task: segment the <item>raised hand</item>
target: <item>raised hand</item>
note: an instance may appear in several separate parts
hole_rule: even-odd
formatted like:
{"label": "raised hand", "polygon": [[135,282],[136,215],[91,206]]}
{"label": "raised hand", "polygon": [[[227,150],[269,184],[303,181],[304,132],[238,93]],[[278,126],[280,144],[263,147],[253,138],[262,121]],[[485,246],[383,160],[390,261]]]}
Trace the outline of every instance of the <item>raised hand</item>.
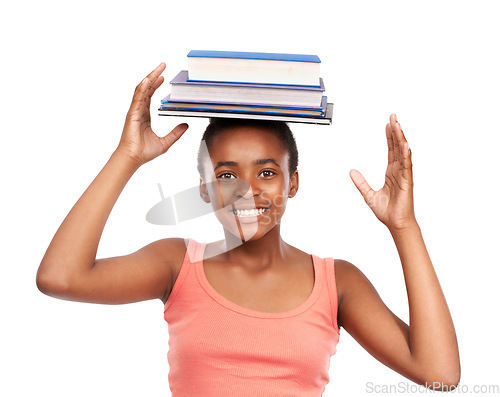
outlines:
{"label": "raised hand", "polygon": [[123,131],[117,150],[124,153],[132,158],[139,166],[149,161],[166,152],[183,134],[187,130],[188,125],[184,123],[176,126],[170,133],[163,137],[158,137],[151,128],[150,104],[152,96],[158,87],[163,83],[164,79],[161,75],[166,66],[163,62],[154,70],[136,87],[133,99],[129,110],[127,114],[125,125]]}
{"label": "raised hand", "polygon": [[395,114],[390,115],[390,121],[386,126],[386,135],[388,147],[388,163],[385,178],[384,186],[378,191],[374,191],[366,181],[360,172],[354,169],[350,171],[350,177],[362,195],[365,201],[372,210],[378,219],[383,223],[391,230],[401,230],[416,223],[414,212],[413,199],[413,187],[411,153],[408,144]]}

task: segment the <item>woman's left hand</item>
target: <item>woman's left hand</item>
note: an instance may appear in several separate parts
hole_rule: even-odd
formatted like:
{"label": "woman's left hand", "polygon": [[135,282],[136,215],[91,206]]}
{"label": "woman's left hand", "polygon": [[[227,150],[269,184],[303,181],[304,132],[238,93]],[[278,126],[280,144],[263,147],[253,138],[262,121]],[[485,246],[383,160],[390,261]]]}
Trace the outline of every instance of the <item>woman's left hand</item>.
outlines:
{"label": "woman's left hand", "polygon": [[385,176],[385,182],[383,187],[379,191],[374,191],[366,181],[360,172],[354,169],[350,171],[350,176],[359,191],[362,195],[365,201],[372,210],[378,219],[383,223],[392,231],[402,230],[416,223],[414,212],[413,199],[413,187],[411,153],[408,144],[395,114],[390,115],[390,122],[386,126],[386,133],[388,148],[388,164]]}

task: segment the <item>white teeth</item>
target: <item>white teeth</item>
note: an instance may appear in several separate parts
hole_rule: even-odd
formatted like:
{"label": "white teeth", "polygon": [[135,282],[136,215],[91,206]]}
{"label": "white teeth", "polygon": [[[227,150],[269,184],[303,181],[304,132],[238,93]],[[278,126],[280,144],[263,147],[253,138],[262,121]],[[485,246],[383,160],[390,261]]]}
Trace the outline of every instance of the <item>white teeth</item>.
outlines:
{"label": "white teeth", "polygon": [[247,210],[233,210],[232,212],[239,217],[254,217],[259,215],[266,211],[268,209],[262,208],[261,209],[253,210],[255,209]]}

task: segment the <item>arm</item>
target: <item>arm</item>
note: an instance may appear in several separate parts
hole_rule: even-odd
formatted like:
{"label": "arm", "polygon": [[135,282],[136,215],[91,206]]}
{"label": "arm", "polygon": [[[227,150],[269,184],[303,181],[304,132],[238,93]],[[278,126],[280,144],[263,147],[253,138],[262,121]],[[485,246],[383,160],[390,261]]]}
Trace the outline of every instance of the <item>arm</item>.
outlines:
{"label": "arm", "polygon": [[171,285],[171,264],[182,260],[184,244],[183,239],[165,239],[149,245],[130,255],[119,257],[96,260],[96,253],[103,229],[113,207],[127,182],[141,165],[166,152],[170,147],[187,130],[187,124],[179,125],[163,138],[159,138],[151,129],[149,106],[152,94],[162,83],[164,79],[160,75],[166,66],[162,63],[137,86],[126,120],[120,143],[104,167],[73,207],[55,234],[42,260],[37,273],[36,282],[39,289],[45,294],[63,299],[99,303],[124,303],[157,298],[163,299]]}
{"label": "arm", "polygon": [[336,274],[339,285],[339,322],[367,351],[384,364],[417,383],[424,384],[436,390],[446,390],[446,386],[451,387],[458,384],[460,377],[460,365],[457,341],[452,319],[413,211],[413,189],[412,168],[409,147],[394,114],[385,128],[389,151],[385,186],[377,192],[373,191],[359,172],[355,170],[351,170],[351,178],[378,219],[387,226],[394,240],[400,257],[408,295],[410,324],[406,324],[390,311],[382,301],[373,286],[359,270],[348,262],[337,260]]}

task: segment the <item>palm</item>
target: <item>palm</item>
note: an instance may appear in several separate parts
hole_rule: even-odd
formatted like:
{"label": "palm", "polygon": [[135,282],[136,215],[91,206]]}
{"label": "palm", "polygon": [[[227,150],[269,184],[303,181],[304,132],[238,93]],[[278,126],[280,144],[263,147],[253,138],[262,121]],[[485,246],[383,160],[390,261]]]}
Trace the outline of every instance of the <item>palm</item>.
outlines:
{"label": "palm", "polygon": [[140,154],[145,163],[162,154],[164,148],[160,138],[154,132],[151,127],[150,110],[150,98],[136,111],[129,115],[129,119],[125,126],[126,129],[132,139],[129,144],[132,152]]}
{"label": "palm", "polygon": [[391,115],[390,122],[386,127],[386,135],[388,146],[388,163],[385,178],[384,186],[378,191],[373,190],[359,171],[353,169],[350,174],[353,181],[365,200],[376,216],[380,221],[390,228],[399,228],[403,227],[414,220],[413,201],[413,189],[411,156],[406,139],[396,119],[395,115]]}

